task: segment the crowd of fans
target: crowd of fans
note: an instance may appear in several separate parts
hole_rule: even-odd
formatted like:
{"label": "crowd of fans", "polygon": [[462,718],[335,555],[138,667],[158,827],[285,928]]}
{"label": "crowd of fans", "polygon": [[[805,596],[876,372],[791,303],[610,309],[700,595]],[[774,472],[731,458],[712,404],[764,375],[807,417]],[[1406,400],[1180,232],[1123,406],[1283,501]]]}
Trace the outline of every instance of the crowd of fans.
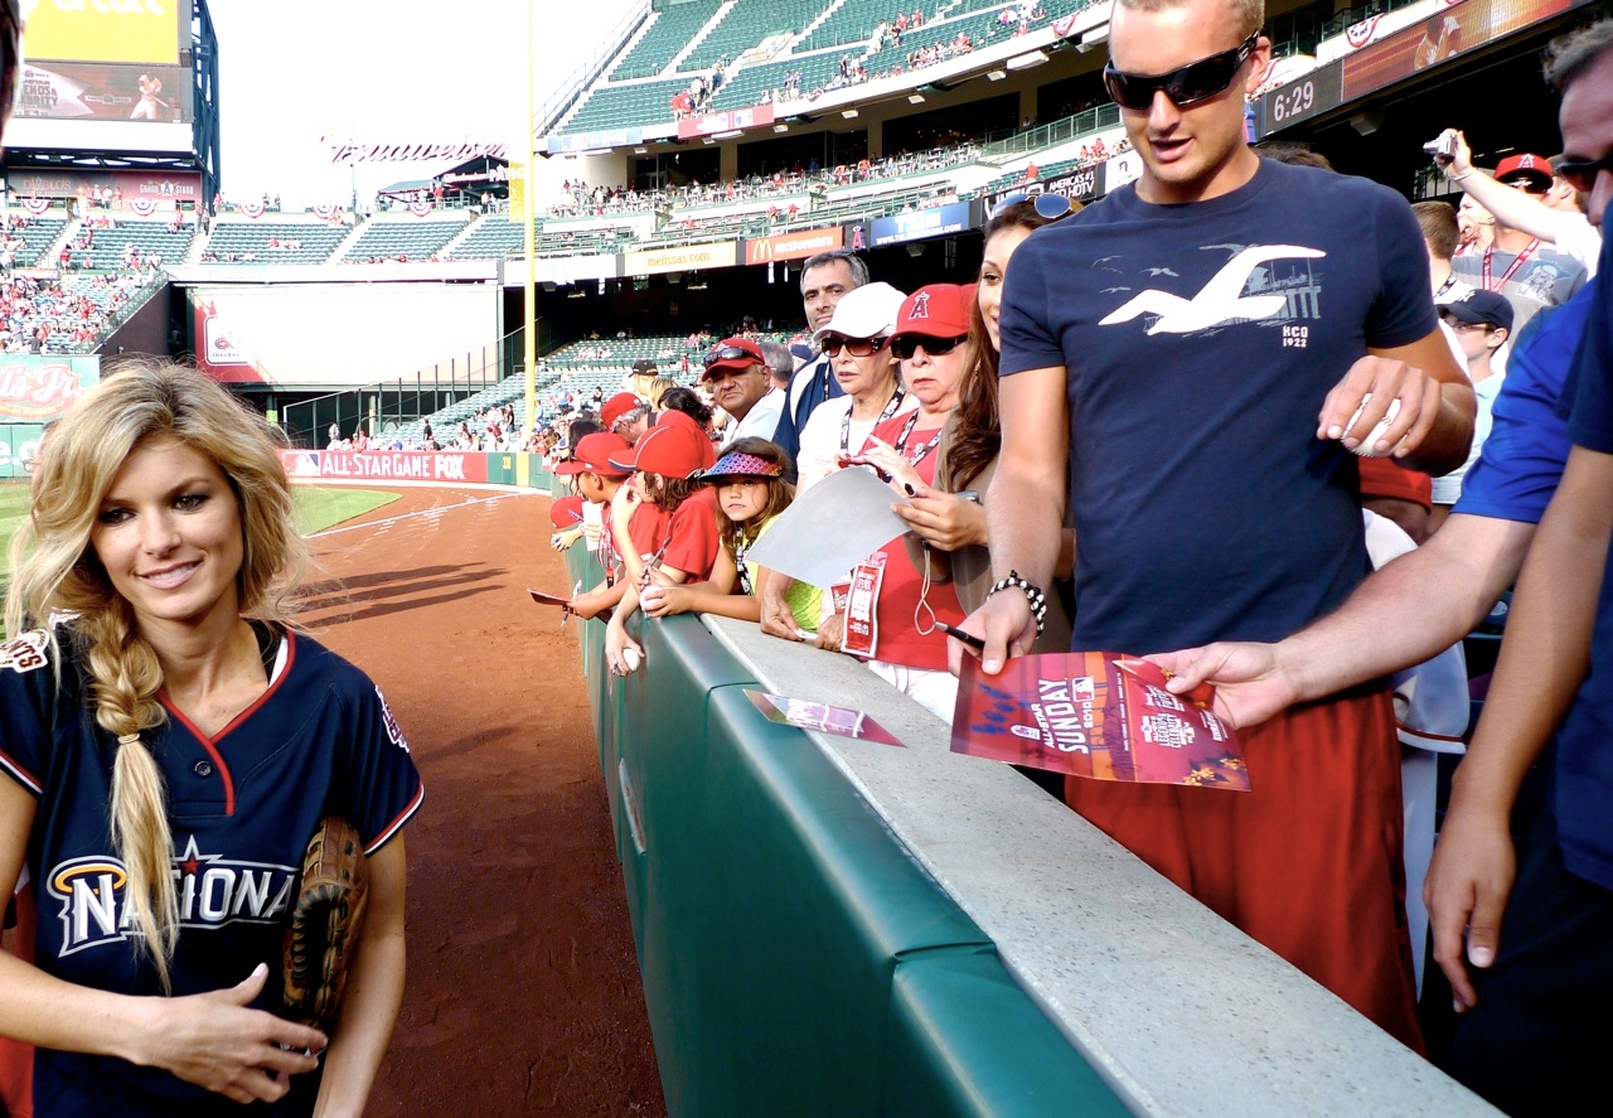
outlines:
{"label": "crowd of fans", "polygon": [[[1465,1020],[1448,1067],[1489,1097],[1525,1109],[1549,1095],[1475,1051],[1494,1014],[1527,1012],[1515,980],[1490,968],[1500,897],[1470,879],[1468,834],[1498,818],[1468,787],[1490,779],[1523,720],[1534,750],[1566,711],[1585,664],[1551,656],[1572,678],[1555,692],[1550,721],[1526,715],[1539,672],[1503,666],[1494,683],[1516,705],[1470,728],[1468,679],[1434,667],[1511,584],[1539,518],[1554,575],[1524,573],[1515,609],[1549,631],[1552,582],[1571,569],[1545,503],[1561,471],[1584,478],[1579,447],[1609,448],[1579,417],[1588,398],[1607,406],[1606,388],[1579,388],[1579,408],[1555,407],[1587,322],[1608,308],[1595,286],[1611,131],[1602,107],[1613,79],[1613,25],[1603,23],[1576,41],[1581,60],[1554,81],[1600,84],[1564,101],[1564,157],[1518,151],[1480,168],[1460,131],[1445,133],[1436,160],[1459,200],[1406,204],[1387,190],[1335,175],[1323,157],[1299,144],[1266,145],[1240,190],[1269,192],[1258,227],[1221,237],[1250,305],[1280,292],[1283,349],[1329,344],[1309,307],[1320,289],[1306,259],[1350,254],[1309,248],[1323,199],[1385,208],[1363,314],[1368,343],[1396,355],[1284,354],[1285,365],[1325,363],[1320,392],[1290,415],[1348,471],[1301,469],[1338,519],[1342,586],[1327,604],[1268,626],[1267,605],[1208,602],[1189,585],[1160,590],[1154,569],[1189,571],[1223,595],[1246,567],[1244,526],[1182,535],[1182,521],[1155,525],[1126,496],[1168,488],[1204,495],[1193,462],[1221,456],[1200,412],[1252,428],[1224,482],[1266,487],[1283,451],[1250,449],[1276,432],[1268,405],[1213,400],[1187,385],[1243,343],[1174,319],[1198,312],[1191,286],[1169,282],[1207,239],[1246,219],[1226,207],[1154,244],[1145,278],[1060,297],[1107,310],[1061,320],[1052,295],[1079,226],[1100,269],[1150,221],[1129,188],[1067,226],[1080,205],[1051,194],[1013,194],[992,209],[976,283],[929,282],[907,293],[877,280],[853,251],[830,252],[806,261],[800,280],[809,333],[783,339],[781,366],[761,338],[742,330],[708,345],[692,410],[683,385],[653,393],[634,386],[561,413],[550,451],[584,503],[553,543],[595,548],[610,576],[569,603],[579,616],[608,618],[604,658],[613,673],[649,670],[634,618],[700,611],[752,620],[772,636],[845,652],[948,721],[958,697],[959,630],[978,638],[989,672],[1011,640],[1018,651],[1068,649],[1071,600],[1086,640],[1159,655],[1177,695],[1210,681],[1216,710],[1242,730],[1263,803],[1341,814],[1337,835],[1376,812],[1300,734],[1356,749],[1396,730],[1378,681],[1401,669],[1394,694],[1402,741],[1471,739],[1485,776],[1459,774],[1444,842],[1432,861],[1398,802],[1383,809],[1409,852],[1363,876],[1365,849],[1350,848],[1352,881],[1267,881],[1268,867],[1320,856],[1314,819],[1283,823],[1283,843],[1248,842],[1224,894],[1204,856],[1224,861],[1237,836],[1185,848],[1124,815],[1139,793],[1072,778],[1052,790],[1164,872],[1412,1045],[1420,1045],[1415,991],[1445,982]],[[746,558],[791,501],[813,500],[826,479],[860,468],[880,478],[908,532],[849,567],[841,584],[807,588]],[[1042,418],[1065,402],[1065,376],[1041,377],[1061,362],[1079,379],[1068,338],[1101,318],[1145,338],[1181,332],[1210,349],[1169,394],[1092,397],[1090,414]],[[1551,889],[1599,892],[1574,919],[1607,931],[1607,873],[1583,857]],[[1018,436],[1069,447],[1077,462],[1059,495],[1005,428],[1011,415]],[[1605,780],[1563,802],[1564,821],[1606,849]],[[1293,911],[1316,904],[1349,931],[1329,950],[1291,930]],[[1586,561],[1576,640],[1590,642],[1606,534]],[[1565,987],[1539,1037],[1577,1048],[1573,991]],[[1192,834],[1207,824],[1202,794],[1149,801]],[[1029,550],[1023,526],[1056,517],[1067,499],[1074,528]],[[1239,262],[1266,234],[1298,262],[1281,270]],[[1549,943],[1567,935],[1550,909],[1507,917]],[[1281,500],[1235,500],[1250,532],[1265,531]],[[1351,729],[1303,729],[1322,707],[1370,719]],[[1144,462],[1118,450],[1142,439],[1173,481],[1144,481]],[[1158,371],[1132,360],[1124,379],[1153,385]],[[1560,940],[1580,967],[1602,946]],[[1606,709],[1607,683],[1598,675],[1584,704]],[[1369,408],[1363,390],[1396,396],[1396,409]],[[1024,300],[1004,307],[1004,284],[1012,268]],[[1333,260],[1329,298],[1343,299],[1345,277]],[[1580,513],[1606,496],[1572,488]],[[1123,603],[1126,587],[1155,587],[1145,602]],[[1242,134],[1235,101],[1224,114],[1229,135]],[[1355,589],[1368,559],[1386,569]],[[1407,808],[1419,762],[1406,756]],[[1400,325],[1390,331],[1384,299],[1396,302]],[[1581,379],[1606,373],[1581,355]],[[1138,540],[1188,550],[1166,557]],[[1135,560],[1109,571],[1104,558],[1128,554]],[[1131,347],[1173,353],[1158,341]]]}

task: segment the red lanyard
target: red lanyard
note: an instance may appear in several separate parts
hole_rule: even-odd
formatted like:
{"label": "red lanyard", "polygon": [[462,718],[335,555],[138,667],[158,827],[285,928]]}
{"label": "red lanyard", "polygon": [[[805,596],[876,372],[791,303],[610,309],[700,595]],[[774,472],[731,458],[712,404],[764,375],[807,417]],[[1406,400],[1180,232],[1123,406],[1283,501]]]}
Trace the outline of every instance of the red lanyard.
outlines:
{"label": "red lanyard", "polygon": [[1503,274],[1499,282],[1492,285],[1492,263],[1493,247],[1485,249],[1481,266],[1482,284],[1484,290],[1492,292],[1502,290],[1507,282],[1511,280],[1541,243],[1538,239],[1532,239],[1523,251],[1519,253]]}
{"label": "red lanyard", "polygon": [[915,466],[936,448],[940,442],[945,429],[944,421],[933,437],[913,456],[909,457],[905,452],[905,448],[919,418],[919,413],[916,409],[903,427],[893,448],[906,459],[910,465]]}
{"label": "red lanyard", "polygon": [[[904,389],[898,383],[893,395],[875,421],[874,426],[878,426],[896,413],[900,407],[905,395]],[[842,452],[849,452],[851,413],[853,405],[848,408],[842,420],[840,440],[840,448]]]}

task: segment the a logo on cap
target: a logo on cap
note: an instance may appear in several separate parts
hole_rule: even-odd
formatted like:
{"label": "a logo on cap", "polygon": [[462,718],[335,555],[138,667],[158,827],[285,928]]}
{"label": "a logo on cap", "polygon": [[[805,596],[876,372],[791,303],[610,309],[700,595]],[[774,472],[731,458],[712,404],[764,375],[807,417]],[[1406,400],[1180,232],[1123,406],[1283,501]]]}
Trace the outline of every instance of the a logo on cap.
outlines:
{"label": "a logo on cap", "polygon": [[908,316],[910,320],[925,319],[929,317],[928,312],[929,292],[920,292],[914,298],[913,305]]}

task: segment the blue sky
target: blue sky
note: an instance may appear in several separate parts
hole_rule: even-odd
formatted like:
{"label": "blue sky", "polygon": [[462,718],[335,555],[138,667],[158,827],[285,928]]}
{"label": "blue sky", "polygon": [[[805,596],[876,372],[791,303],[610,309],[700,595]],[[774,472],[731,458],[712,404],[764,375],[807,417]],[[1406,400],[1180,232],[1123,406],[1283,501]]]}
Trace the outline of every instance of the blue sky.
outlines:
{"label": "blue sky", "polygon": [[[484,139],[512,142],[525,109],[527,3],[523,0],[478,0],[457,4],[365,0],[209,0],[219,44],[222,164],[226,196],[241,199],[279,192],[287,205],[348,201],[355,181],[362,201],[381,185],[442,170],[443,165],[358,164],[353,170],[332,164],[321,136],[373,144]],[[534,0],[536,87],[547,93],[580,63],[635,6],[632,0]]]}

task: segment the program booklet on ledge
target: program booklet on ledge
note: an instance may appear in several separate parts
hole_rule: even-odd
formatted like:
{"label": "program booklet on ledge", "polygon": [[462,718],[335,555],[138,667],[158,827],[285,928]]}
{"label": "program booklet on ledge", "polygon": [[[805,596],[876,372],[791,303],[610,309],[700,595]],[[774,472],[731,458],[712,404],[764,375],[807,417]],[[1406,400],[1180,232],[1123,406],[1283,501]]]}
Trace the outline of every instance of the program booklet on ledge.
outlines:
{"label": "program booklet on ledge", "polygon": [[1078,776],[1112,781],[1175,784],[1248,792],[1250,776],[1233,730],[1212,711],[1213,692],[1205,689],[1181,697],[1166,690],[1166,675],[1158,665],[1120,653],[1076,652],[1013,657],[998,676],[984,676],[975,657],[964,658],[951,742],[952,751]]}

